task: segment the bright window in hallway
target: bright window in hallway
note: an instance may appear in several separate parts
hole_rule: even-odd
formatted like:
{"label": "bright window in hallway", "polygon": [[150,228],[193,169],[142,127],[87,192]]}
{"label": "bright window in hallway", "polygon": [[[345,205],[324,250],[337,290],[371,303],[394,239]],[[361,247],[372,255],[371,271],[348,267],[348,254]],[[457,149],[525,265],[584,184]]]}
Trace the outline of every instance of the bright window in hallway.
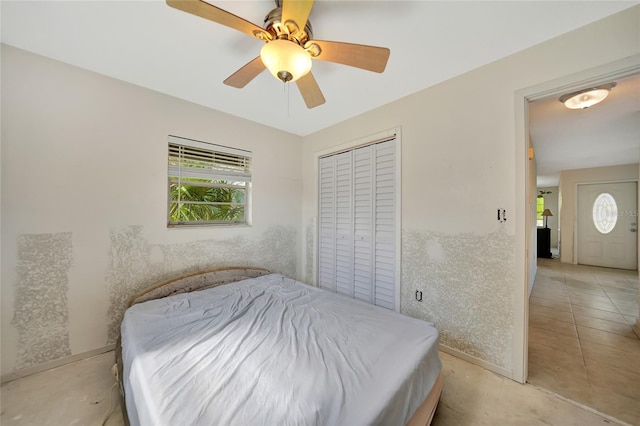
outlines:
{"label": "bright window in hallway", "polygon": [[596,228],[601,234],[607,234],[613,230],[617,221],[618,212],[617,205],[612,195],[608,193],[601,193],[596,199],[593,206],[593,221]]}

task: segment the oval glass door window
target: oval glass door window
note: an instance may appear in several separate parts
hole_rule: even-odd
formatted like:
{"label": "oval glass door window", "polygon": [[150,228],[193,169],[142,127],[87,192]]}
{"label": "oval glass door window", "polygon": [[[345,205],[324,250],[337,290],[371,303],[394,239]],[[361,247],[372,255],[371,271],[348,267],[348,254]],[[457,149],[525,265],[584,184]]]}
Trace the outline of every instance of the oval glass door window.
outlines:
{"label": "oval glass door window", "polygon": [[596,228],[601,234],[608,234],[613,230],[616,224],[618,215],[617,205],[612,195],[608,193],[601,193],[596,199],[593,206],[593,221]]}

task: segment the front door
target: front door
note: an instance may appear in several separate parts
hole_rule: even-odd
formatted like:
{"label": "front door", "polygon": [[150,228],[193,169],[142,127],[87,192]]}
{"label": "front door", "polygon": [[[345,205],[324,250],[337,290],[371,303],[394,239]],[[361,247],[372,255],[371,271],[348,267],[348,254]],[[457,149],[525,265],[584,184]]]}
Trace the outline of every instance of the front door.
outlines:
{"label": "front door", "polygon": [[586,184],[578,186],[578,223],[577,230],[578,264],[598,266],[633,270],[637,270],[638,263],[637,254],[637,182],[623,182],[604,184]]}

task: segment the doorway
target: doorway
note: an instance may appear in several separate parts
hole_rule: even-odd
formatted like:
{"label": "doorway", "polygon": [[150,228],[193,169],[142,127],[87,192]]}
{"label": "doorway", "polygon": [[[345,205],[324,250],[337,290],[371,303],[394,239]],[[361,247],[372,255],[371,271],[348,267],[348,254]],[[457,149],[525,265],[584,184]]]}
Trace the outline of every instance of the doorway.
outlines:
{"label": "doorway", "polygon": [[[637,332],[638,305],[637,240],[635,249],[627,247],[636,262],[628,271],[578,265],[577,255],[581,251],[588,254],[589,239],[584,237],[578,243],[579,223],[586,224],[593,223],[593,213],[597,197],[603,193],[610,193],[610,188],[596,192],[590,202],[587,196],[582,197],[587,206],[578,206],[578,183],[589,182],[590,178],[574,181],[578,172],[572,176],[572,185],[561,185],[560,215],[563,219],[561,227],[568,233],[562,244],[571,243],[568,259],[557,260],[537,259],[526,250],[534,245],[528,243],[535,240],[535,212],[530,208],[531,200],[537,193],[537,186],[553,186],[525,179],[523,203],[526,234],[524,245],[526,278],[534,285],[531,299],[525,294],[524,323],[525,356],[524,376],[530,378],[529,356],[538,368],[535,374],[539,378],[548,379],[544,387],[574,400],[626,420],[640,418],[637,409],[637,381],[628,381],[637,371],[636,361],[640,355],[640,336]],[[520,94],[527,104],[525,108],[521,152],[524,156],[531,145],[536,149],[534,136],[530,145],[527,136],[531,136],[528,112],[529,102],[553,98],[559,110],[558,97],[565,92],[638,75],[640,68],[640,55],[628,61],[622,61],[532,88]],[[610,232],[617,226],[637,229],[636,224],[637,185],[632,182],[636,197],[629,208],[616,206],[620,210],[614,217],[620,221],[620,211],[630,213],[628,223],[623,220],[609,230],[607,220],[599,224],[603,230]],[[603,163],[572,168],[583,170],[626,163],[606,163],[607,152],[601,155],[587,155]],[[583,140],[574,147],[563,147],[565,152],[577,157],[586,157]],[[534,161],[525,163],[525,177],[540,173],[542,167]],[[633,177],[604,178],[590,175],[600,182],[631,181]],[[583,128],[592,134],[597,120],[593,119],[583,122]],[[609,409],[621,406],[624,400],[624,411],[612,413]],[[606,210],[607,200],[600,199],[599,210]],[[555,361],[549,362],[551,352],[558,356]],[[600,137],[601,145],[612,138]],[[555,382],[557,389],[551,388],[550,382]],[[586,216],[581,219],[578,215],[578,210]],[[638,150],[635,137],[634,154]],[[607,251],[603,244],[599,250]]]}

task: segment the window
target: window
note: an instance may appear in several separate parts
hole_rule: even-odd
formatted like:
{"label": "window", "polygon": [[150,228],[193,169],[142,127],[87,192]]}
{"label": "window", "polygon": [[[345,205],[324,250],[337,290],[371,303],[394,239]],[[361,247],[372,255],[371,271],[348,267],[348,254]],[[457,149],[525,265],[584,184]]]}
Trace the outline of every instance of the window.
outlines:
{"label": "window", "polygon": [[537,227],[544,227],[544,219],[542,215],[542,214],[544,210],[544,197],[540,195],[537,197],[536,210],[536,221]]}
{"label": "window", "polygon": [[618,211],[616,202],[612,195],[608,193],[601,193],[596,199],[594,203],[592,213],[594,225],[599,232],[603,234],[608,234],[613,230],[617,222]]}
{"label": "window", "polygon": [[248,224],[251,174],[251,152],[177,137],[168,136],[168,226],[193,225],[215,225]]}

